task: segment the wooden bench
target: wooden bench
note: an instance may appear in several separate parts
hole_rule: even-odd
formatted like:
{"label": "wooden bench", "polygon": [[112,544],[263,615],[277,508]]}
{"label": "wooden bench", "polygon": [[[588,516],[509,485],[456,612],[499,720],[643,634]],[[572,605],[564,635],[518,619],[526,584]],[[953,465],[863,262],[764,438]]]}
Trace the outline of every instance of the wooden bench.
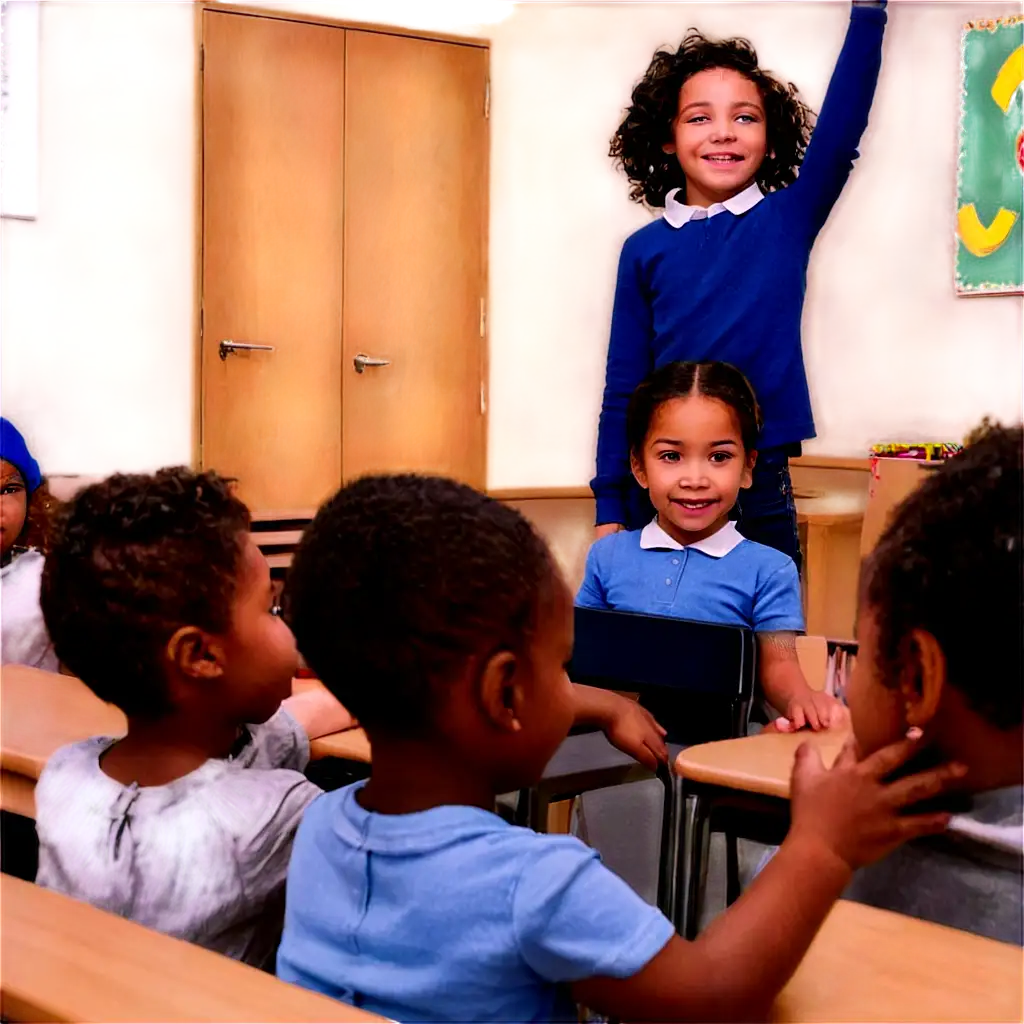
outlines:
{"label": "wooden bench", "polygon": [[[7,664],[0,675],[0,809],[28,817],[34,817],[34,787],[46,762],[61,746],[97,735],[122,735],[127,727],[124,715],[116,708],[101,701],[78,678]],[[322,737],[310,743],[312,758],[334,757],[365,762],[370,761],[370,748],[365,734],[360,728]],[[294,685],[297,690],[322,685],[313,680],[296,680]]]}
{"label": "wooden bench", "polygon": [[9,876],[0,876],[0,955],[0,1016],[11,1021],[121,1022],[136,1021],[248,1022],[255,1021],[379,1022],[385,1019],[284,982],[269,974],[184,941],[167,936],[98,909]]}

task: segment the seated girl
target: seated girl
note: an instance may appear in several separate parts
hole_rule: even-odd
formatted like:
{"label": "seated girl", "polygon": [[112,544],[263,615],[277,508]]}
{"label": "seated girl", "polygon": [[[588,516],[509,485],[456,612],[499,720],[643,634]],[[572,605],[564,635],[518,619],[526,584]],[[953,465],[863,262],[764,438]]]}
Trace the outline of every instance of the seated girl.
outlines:
{"label": "seated girl", "polygon": [[799,574],[790,556],[742,537],[730,517],[741,489],[750,488],[762,416],[748,380],[733,366],[719,362],[674,362],[655,371],[633,392],[626,417],[632,471],[639,484],[648,491],[657,516],[641,530],[614,533],[597,541],[589,551],[584,580],[576,599],[577,606],[673,617],[745,627],[757,633],[760,686],[767,702],[783,716],[776,726],[786,730],[827,728],[846,719],[845,709],[835,698],[809,688],[797,660],[795,636],[804,630]]}
{"label": "seated girl", "polygon": [[964,452],[947,461],[899,506],[864,568],[858,629],[859,653],[848,690],[852,726],[861,756],[868,756],[910,729],[920,730],[931,763],[951,756],[967,767],[960,803],[946,833],[927,842],[919,840],[855,875],[845,897],[1006,942],[1024,945],[1024,734],[1022,688],[1024,673],[1024,602],[1022,598],[1022,469],[1024,450],[1021,427],[989,426]]}
{"label": "seated girl", "polygon": [[48,520],[54,500],[49,494],[38,464],[30,452],[22,435],[9,420],[0,418],[0,574],[3,613],[0,631],[0,662],[26,665],[55,672],[60,668],[44,623],[39,602],[40,584],[48,538]]}

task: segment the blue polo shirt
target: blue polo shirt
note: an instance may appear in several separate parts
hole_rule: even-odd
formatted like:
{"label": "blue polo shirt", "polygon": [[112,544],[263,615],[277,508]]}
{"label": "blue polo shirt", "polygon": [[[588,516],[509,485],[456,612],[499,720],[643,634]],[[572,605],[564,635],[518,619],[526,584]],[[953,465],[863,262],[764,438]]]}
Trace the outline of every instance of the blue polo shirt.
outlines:
{"label": "blue polo shirt", "polygon": [[673,617],[749,628],[755,632],[804,631],[799,574],[793,561],[784,553],[741,537],[734,523],[728,522],[710,538],[684,546],[665,533],[655,520],[642,530],[616,533],[597,541],[589,550],[584,579],[576,599],[577,606]]}
{"label": "blue polo shirt", "polygon": [[356,798],[361,782],[318,798],[306,811],[295,840],[288,874],[286,920],[276,968],[280,978],[399,1021],[526,1021],[578,1020],[567,984],[594,976],[629,977],[641,970],[672,939],[674,928],[660,911],[644,902],[627,884],[601,864],[596,852],[570,836],[542,835],[510,825],[495,814],[470,806],[444,806],[413,814],[385,815],[365,811]]}

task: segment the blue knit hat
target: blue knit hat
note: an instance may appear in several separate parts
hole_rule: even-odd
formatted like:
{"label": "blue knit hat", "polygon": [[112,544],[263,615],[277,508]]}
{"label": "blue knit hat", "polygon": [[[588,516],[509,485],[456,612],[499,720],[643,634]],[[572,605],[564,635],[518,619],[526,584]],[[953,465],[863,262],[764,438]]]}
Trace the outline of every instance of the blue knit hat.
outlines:
{"label": "blue knit hat", "polygon": [[0,418],[0,459],[8,462],[18,469],[29,492],[34,492],[42,483],[42,475],[38,464],[30,452],[22,435],[12,423],[5,418]]}

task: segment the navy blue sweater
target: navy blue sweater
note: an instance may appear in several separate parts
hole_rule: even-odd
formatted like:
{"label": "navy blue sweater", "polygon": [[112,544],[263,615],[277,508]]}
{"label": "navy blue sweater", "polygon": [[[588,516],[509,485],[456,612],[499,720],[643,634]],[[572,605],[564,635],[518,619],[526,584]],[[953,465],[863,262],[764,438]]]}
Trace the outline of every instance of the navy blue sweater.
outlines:
{"label": "navy blue sweater", "polygon": [[737,365],[751,380],[764,414],[761,449],[790,444],[815,436],[800,335],[807,271],[811,249],[850,173],[871,106],[880,65],[885,12],[882,7],[854,6],[848,31],[796,183],[767,196],[744,215],[723,213],[674,228],[662,217],[629,236],[622,248],[618,271],[597,452],[597,475],[591,484],[597,500],[597,523],[627,522],[627,494],[632,485],[625,428],[626,407],[633,390],[653,370],[675,360],[721,360]]}

